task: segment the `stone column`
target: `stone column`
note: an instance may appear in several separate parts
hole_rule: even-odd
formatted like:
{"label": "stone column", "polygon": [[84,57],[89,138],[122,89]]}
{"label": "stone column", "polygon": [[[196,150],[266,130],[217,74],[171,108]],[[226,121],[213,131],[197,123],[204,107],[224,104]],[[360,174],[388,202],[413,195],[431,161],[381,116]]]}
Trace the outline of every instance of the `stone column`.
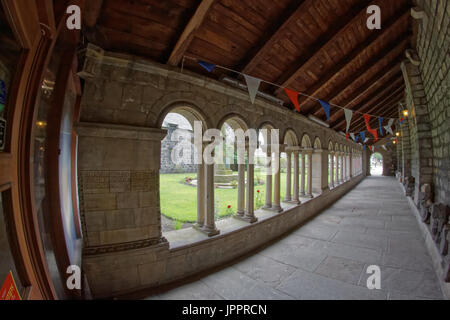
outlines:
{"label": "stone column", "polygon": [[333,188],[335,187],[334,170],[334,151],[330,151],[331,156],[330,173],[330,187]]}
{"label": "stone column", "polygon": [[353,155],[350,151],[349,156],[349,166],[348,170],[349,174],[349,180],[351,180],[353,178],[354,174],[353,170],[354,166],[353,163]]}
{"label": "stone column", "polygon": [[305,196],[305,170],[306,172],[305,160],[306,156],[305,155],[305,151],[302,150],[301,154],[302,158],[302,164],[301,179],[301,183],[300,187],[301,193],[300,191],[301,196]]}
{"label": "stone column", "polygon": [[294,161],[294,174],[293,193],[292,202],[296,204],[300,204],[299,195],[299,155],[298,151],[294,151],[293,153]]}
{"label": "stone column", "polygon": [[328,154],[325,150],[319,149],[314,149],[312,156],[312,163],[314,163],[312,170],[312,192],[315,193],[321,194],[328,191]]}
{"label": "stone column", "polygon": [[[205,179],[205,166],[202,160],[202,163],[197,166],[197,221],[196,225],[195,225],[197,229],[203,228],[205,221],[205,207],[206,203],[205,198],[205,189],[206,191],[205,184],[206,180]],[[202,153],[203,155],[203,150]]]}
{"label": "stone column", "polygon": [[280,153],[277,153],[279,154],[275,157],[275,161],[277,161],[278,170],[275,172],[274,179],[274,201],[271,209],[277,212],[281,212],[284,210],[281,208],[280,193],[280,174],[281,170],[280,165]]}
{"label": "stone column", "polygon": [[242,163],[238,164],[238,198],[237,211],[237,215],[243,216],[245,212],[245,163]]}
{"label": "stone column", "polygon": [[248,222],[253,223],[257,221],[258,220],[255,216],[254,211],[254,163],[249,159],[253,159],[253,155],[250,155],[250,148],[247,148],[248,155],[247,174],[247,195],[246,208],[245,215],[243,219]]}
{"label": "stone column", "polygon": [[291,193],[291,173],[292,153],[291,151],[287,151],[286,153],[287,157],[287,164],[286,183],[286,192],[284,201],[288,202],[292,200]]}
{"label": "stone column", "polygon": [[345,153],[343,152],[341,152],[341,169],[340,167],[341,171],[341,183],[344,183],[345,181],[345,173],[344,169],[345,163],[344,161],[345,157]]}
{"label": "stone column", "polygon": [[272,155],[270,143],[270,135],[268,135],[267,156],[267,157],[269,161],[266,165],[266,203],[264,207],[264,209],[271,209],[272,207],[272,173],[268,171],[270,167],[271,169]]}
{"label": "stone column", "polygon": [[312,166],[313,168],[312,161],[312,150],[311,150],[307,152],[308,160],[308,174],[307,193],[307,197],[312,198],[313,198],[312,189]]}
{"label": "stone column", "polygon": [[214,190],[214,164],[205,164],[206,170],[206,211],[206,215],[205,224],[202,230],[210,237],[211,237],[220,233],[220,231],[216,228],[214,216],[215,216]]}

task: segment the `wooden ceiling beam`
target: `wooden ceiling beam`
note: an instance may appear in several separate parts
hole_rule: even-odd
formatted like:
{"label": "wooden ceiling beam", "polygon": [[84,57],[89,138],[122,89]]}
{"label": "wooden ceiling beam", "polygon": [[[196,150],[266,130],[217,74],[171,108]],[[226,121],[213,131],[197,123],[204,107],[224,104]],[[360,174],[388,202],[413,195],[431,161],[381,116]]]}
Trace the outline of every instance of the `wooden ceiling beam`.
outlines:
{"label": "wooden ceiling beam", "polygon": [[173,66],[177,66],[182,59],[190,44],[194,38],[196,30],[201,26],[209,10],[213,4],[215,0],[202,0],[197,9],[182,33],[175,46],[171,53],[167,63]]}
{"label": "wooden ceiling beam", "polygon": [[[345,33],[348,28],[360,19],[361,15],[366,15],[367,7],[373,2],[369,0],[364,0],[353,6],[351,8],[344,16],[338,17],[331,27],[330,25],[329,31],[320,36],[314,44],[308,47],[305,53],[298,60],[300,62],[293,66],[285,73],[274,83],[280,83],[282,87],[288,87],[303,71],[303,67],[307,65],[315,57],[317,53],[324,49],[328,45],[334,42]],[[275,90],[276,94],[282,93],[282,89],[279,88]]]}
{"label": "wooden ceiling beam", "polygon": [[85,2],[85,9],[83,12],[83,18],[85,26],[89,28],[94,28],[97,23],[98,19],[100,15],[103,3],[103,0],[90,0]]}
{"label": "wooden ceiling beam", "polygon": [[[331,82],[335,80],[340,74],[344,70],[367,49],[378,42],[389,33],[404,19],[408,18],[410,14],[410,6],[406,5],[400,11],[400,19],[396,16],[390,18],[384,25],[383,29],[380,31],[374,31],[366,40],[353,50],[343,59],[324,76],[306,91],[307,95],[315,97]],[[302,105],[307,105],[311,100],[310,98],[306,98]],[[385,51],[390,51],[394,48],[391,47],[386,49]]]}
{"label": "wooden ceiling beam", "polygon": [[[386,87],[381,87],[371,95],[363,101],[355,108],[350,109],[354,111],[358,111],[365,106],[371,106],[378,101],[382,100],[385,96],[389,94],[398,87],[401,83],[401,73],[397,73],[386,80],[391,84]],[[333,116],[333,118],[330,117],[330,127],[333,128],[339,127],[345,123],[345,118],[343,110],[339,110],[334,114],[339,114],[339,116]]]}
{"label": "wooden ceiling beam", "polygon": [[265,56],[280,39],[284,37],[289,25],[299,19],[299,18],[314,2],[314,0],[304,0],[300,1],[295,2],[297,8],[293,12],[289,13],[284,13],[284,22],[282,17],[277,20],[282,21],[282,25],[274,25],[272,28],[272,33],[268,32],[266,37],[261,40],[259,45],[248,54],[249,57],[246,57],[244,62],[241,62],[237,69],[246,74],[250,73],[264,60]]}
{"label": "wooden ceiling beam", "polygon": [[[399,56],[393,61],[375,75],[368,81],[363,85],[356,90],[350,97],[340,103],[340,105],[352,110],[352,106],[369,92],[376,86],[385,79],[392,76],[394,73],[398,73],[400,70],[401,57]],[[332,93],[338,94],[334,97],[337,97],[343,92],[351,85],[359,82],[359,78],[352,79],[350,84],[348,83],[343,84],[339,89]],[[344,112],[343,110],[339,110],[330,117],[330,122],[333,123],[337,119],[342,116]],[[319,107],[315,107],[314,111],[315,111],[314,115],[319,117],[323,114],[323,110]],[[331,99],[327,101],[334,101]]]}

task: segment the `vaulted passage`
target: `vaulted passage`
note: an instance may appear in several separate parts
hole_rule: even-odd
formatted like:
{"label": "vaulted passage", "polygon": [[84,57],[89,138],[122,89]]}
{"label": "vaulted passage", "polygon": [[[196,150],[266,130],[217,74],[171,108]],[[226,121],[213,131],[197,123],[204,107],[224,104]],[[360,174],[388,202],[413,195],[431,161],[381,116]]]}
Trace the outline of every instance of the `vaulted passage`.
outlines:
{"label": "vaulted passage", "polygon": [[[417,218],[412,211],[397,180],[390,177],[369,177],[325,211],[285,237],[250,256],[245,258],[230,266],[194,282],[152,295],[147,299],[185,299],[190,300],[213,299],[338,299],[358,300],[363,299],[443,299],[438,279],[434,271]],[[371,265],[379,266],[381,271],[381,290],[367,290],[367,280],[373,274],[366,272]]]}

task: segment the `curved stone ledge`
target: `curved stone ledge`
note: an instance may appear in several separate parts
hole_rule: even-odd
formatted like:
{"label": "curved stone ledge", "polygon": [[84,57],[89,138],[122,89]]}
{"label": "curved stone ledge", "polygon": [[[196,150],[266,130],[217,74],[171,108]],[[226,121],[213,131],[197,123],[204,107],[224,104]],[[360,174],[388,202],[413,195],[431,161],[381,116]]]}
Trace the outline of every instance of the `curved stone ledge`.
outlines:
{"label": "curved stone ledge", "polygon": [[247,225],[235,230],[223,230],[220,235],[193,243],[178,246],[174,248],[158,245],[144,248],[118,252],[101,254],[93,256],[84,256],[83,264],[84,270],[89,276],[89,282],[90,288],[95,298],[106,298],[152,288],[180,280],[193,275],[204,273],[208,270],[243,256],[302,225],[306,221],[318,214],[337,200],[363,180],[364,176],[360,175],[344,183],[331,190],[301,204],[290,208],[281,213],[265,218],[260,219],[257,223]]}

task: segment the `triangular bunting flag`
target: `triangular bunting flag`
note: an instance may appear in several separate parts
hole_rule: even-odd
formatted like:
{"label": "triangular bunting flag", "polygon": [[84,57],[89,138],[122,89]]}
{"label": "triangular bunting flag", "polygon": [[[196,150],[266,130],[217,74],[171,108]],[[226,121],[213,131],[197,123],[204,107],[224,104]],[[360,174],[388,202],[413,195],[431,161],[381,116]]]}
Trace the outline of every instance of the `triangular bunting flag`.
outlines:
{"label": "triangular bunting flag", "polygon": [[261,82],[261,79],[256,78],[246,75],[244,75],[244,77],[246,81],[247,86],[251,102],[254,104],[256,96],[258,92],[259,87]]}
{"label": "triangular bunting flag", "polygon": [[384,126],[385,130],[392,135],[394,135],[393,131],[392,130],[392,126],[395,120],[396,119],[390,119],[387,126]]}
{"label": "triangular bunting flag", "polygon": [[383,145],[382,148],[387,151],[387,149],[386,145]]}
{"label": "triangular bunting flag", "polygon": [[356,138],[354,133],[350,133],[351,138],[356,142],[357,139]]}
{"label": "triangular bunting flag", "polygon": [[299,93],[290,89],[286,88],[284,89],[286,93],[295,107],[298,112],[300,112],[300,107],[298,99]]}
{"label": "triangular bunting flag", "polygon": [[320,103],[325,112],[328,122],[330,119],[330,104],[321,100],[319,100]]}
{"label": "triangular bunting flag", "polygon": [[381,136],[382,136],[384,135],[383,130],[382,124],[384,120],[385,119],[381,117],[377,120],[379,120],[379,128]]}
{"label": "triangular bunting flag", "polygon": [[211,72],[215,69],[216,65],[203,61],[199,60],[197,61],[200,66],[201,66],[209,72]]}
{"label": "triangular bunting flag", "polygon": [[361,141],[364,142],[365,142],[366,138],[365,137],[365,132],[360,132]]}
{"label": "triangular bunting flag", "polygon": [[349,139],[350,134],[348,133],[346,133],[346,140],[350,140]]}
{"label": "triangular bunting flag", "polygon": [[365,121],[366,127],[369,133],[370,133],[374,136],[375,142],[378,140],[378,136],[377,131],[376,129],[372,129],[370,126],[370,120],[371,116],[367,114],[364,114],[363,116]]}
{"label": "triangular bunting flag", "polygon": [[366,137],[364,141],[364,143],[368,142],[369,140],[370,139]]}
{"label": "triangular bunting flag", "polygon": [[344,109],[345,117],[347,124],[346,131],[347,133],[350,127],[351,122],[353,115],[353,111],[348,109]]}
{"label": "triangular bunting flag", "polygon": [[363,146],[365,152],[366,148],[366,145],[365,144]]}
{"label": "triangular bunting flag", "polygon": [[400,125],[403,125],[405,120],[403,119],[405,118],[400,118],[399,121]]}

